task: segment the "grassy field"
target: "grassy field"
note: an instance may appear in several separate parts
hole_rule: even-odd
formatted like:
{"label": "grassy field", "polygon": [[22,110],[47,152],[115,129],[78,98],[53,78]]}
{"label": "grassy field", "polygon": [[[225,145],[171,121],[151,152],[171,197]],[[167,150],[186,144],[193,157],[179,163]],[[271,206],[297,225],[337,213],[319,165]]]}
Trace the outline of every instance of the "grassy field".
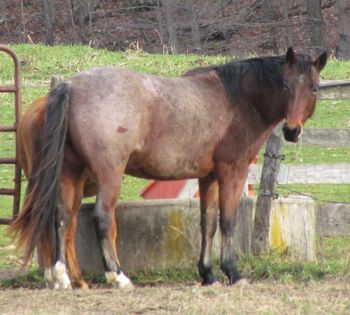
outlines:
{"label": "grassy field", "polygon": [[[159,55],[147,54],[138,50],[131,50],[123,53],[104,50],[96,50],[82,46],[62,46],[50,47],[39,45],[16,45],[12,47],[21,60],[22,78],[23,106],[25,111],[31,101],[48,92],[51,75],[60,75],[67,78],[82,70],[102,65],[110,64],[128,67],[139,71],[166,76],[176,76],[192,68],[226,62],[227,57],[220,56],[214,57],[191,55]],[[293,272],[306,274],[305,278],[317,278],[326,274],[339,275],[348,275],[350,246],[348,246],[350,239],[337,239],[338,244],[334,244],[332,240],[327,240],[323,243],[321,252],[333,253],[338,258],[334,248],[343,248],[342,256],[346,260],[341,260],[337,263],[330,263],[333,258],[323,254],[321,260],[316,265],[290,265],[281,257],[277,258],[273,255],[257,260],[250,258],[242,259],[241,269],[247,275],[267,278],[276,276],[281,279],[290,277],[294,279]],[[349,147],[341,148],[313,147],[294,145],[285,147],[286,163],[334,163],[350,161],[350,143]],[[346,101],[323,101],[319,102],[316,113],[305,127],[332,128],[350,128],[350,100]],[[284,196],[297,193],[308,194],[316,200],[350,202],[350,185],[287,185],[278,187],[278,192]],[[19,265],[20,261],[13,253],[13,247],[10,240],[4,236],[4,227],[0,225],[0,269],[9,269]],[[322,79],[350,79],[350,63],[331,59],[322,74]],[[121,195],[121,200],[131,200],[140,199],[139,193],[147,181],[126,176],[123,185]],[[13,120],[13,96],[6,94],[0,94],[0,124],[10,124]],[[13,72],[11,62],[4,54],[0,54],[0,85],[10,84]],[[0,136],[0,157],[9,157],[14,155],[14,136],[3,132]],[[13,170],[12,166],[0,166],[0,187],[11,187]],[[11,198],[0,196],[0,217],[10,216],[12,202]],[[25,180],[21,191],[25,192]],[[155,277],[151,274],[147,282]],[[261,157],[259,163],[263,162]]]}

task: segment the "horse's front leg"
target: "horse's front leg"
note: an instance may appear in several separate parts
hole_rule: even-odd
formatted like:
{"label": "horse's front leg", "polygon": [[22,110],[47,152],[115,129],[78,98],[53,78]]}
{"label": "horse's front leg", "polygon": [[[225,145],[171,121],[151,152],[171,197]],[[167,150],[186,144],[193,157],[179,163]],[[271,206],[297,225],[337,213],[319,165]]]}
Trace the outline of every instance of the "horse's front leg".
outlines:
{"label": "horse's front leg", "polygon": [[198,265],[199,273],[203,280],[202,285],[210,285],[218,281],[213,272],[213,260],[212,253],[213,239],[217,228],[218,210],[218,181],[212,176],[208,176],[199,180],[200,203],[201,215],[201,232],[202,238],[200,258]]}
{"label": "horse's front leg", "polygon": [[235,284],[239,282],[245,283],[247,280],[242,279],[236,267],[236,259],[234,251],[234,244],[233,240],[234,236],[236,213],[240,198],[248,173],[248,165],[230,165],[225,163],[220,165],[218,173],[219,179],[219,197],[220,219],[220,226],[222,238],[221,243],[221,269],[228,278],[230,284]]}

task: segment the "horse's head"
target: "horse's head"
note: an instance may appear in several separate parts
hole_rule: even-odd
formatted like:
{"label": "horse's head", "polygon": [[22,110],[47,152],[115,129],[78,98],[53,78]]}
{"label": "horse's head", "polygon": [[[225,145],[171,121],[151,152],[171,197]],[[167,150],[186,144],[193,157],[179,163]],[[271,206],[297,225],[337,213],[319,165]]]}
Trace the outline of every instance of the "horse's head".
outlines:
{"label": "horse's head", "polygon": [[327,52],[322,53],[319,57],[312,61],[311,56],[295,54],[292,48],[289,48],[286,54],[286,63],[283,74],[283,83],[284,93],[287,99],[287,105],[284,113],[285,117],[285,123],[283,129],[284,136],[287,141],[297,142],[302,132],[303,125],[308,118],[312,115],[315,109],[317,93],[319,85],[319,76],[320,72],[324,67],[327,61]]}

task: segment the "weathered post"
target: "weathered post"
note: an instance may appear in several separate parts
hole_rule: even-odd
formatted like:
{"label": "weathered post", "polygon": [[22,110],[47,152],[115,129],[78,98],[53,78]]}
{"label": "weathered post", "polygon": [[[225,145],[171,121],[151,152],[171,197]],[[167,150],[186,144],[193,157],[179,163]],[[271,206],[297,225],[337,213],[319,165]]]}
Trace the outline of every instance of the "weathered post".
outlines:
{"label": "weathered post", "polygon": [[50,86],[50,91],[52,90],[64,80],[62,76],[58,75],[54,75],[51,77]]}
{"label": "weathered post", "polygon": [[264,156],[264,160],[260,184],[259,194],[257,200],[254,224],[253,239],[253,253],[256,254],[262,253],[267,251],[269,242],[270,218],[271,208],[273,200],[276,198],[275,189],[277,176],[282,158],[281,152],[283,147],[284,141],[281,136],[281,128],[277,127],[274,132],[269,138],[266,145],[266,150]]}

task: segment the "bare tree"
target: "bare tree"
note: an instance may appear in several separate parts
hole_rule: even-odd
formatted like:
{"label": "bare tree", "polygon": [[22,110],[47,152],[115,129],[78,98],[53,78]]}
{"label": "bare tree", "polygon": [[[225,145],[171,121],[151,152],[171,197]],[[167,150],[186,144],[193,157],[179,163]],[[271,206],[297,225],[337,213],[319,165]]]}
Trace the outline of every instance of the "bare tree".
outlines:
{"label": "bare tree", "polygon": [[68,10],[69,14],[68,15],[68,20],[67,25],[68,23],[68,29],[72,30],[71,31],[71,35],[72,43],[77,43],[78,41],[76,32],[75,27],[74,16],[73,9],[73,5],[72,0],[67,0]]}
{"label": "bare tree", "polygon": [[337,57],[343,59],[350,59],[350,1],[348,0],[337,0],[337,4],[339,20],[340,34],[340,38],[339,43],[337,49]]}
{"label": "bare tree", "polygon": [[174,12],[172,4],[172,0],[163,0],[163,7],[165,11],[166,21],[167,21],[168,37],[169,38],[168,43],[170,47],[172,52],[176,53],[179,50],[177,36],[177,29],[176,24],[174,20]]}
{"label": "bare tree", "polygon": [[200,31],[197,17],[196,4],[191,0],[187,0],[188,4],[188,8],[189,10],[192,39],[193,48],[195,51],[199,51],[201,49],[200,42]]}
{"label": "bare tree", "polygon": [[157,0],[157,7],[156,11],[158,24],[158,29],[156,30],[159,37],[160,43],[161,41],[162,48],[164,48],[164,38],[163,21],[163,15],[161,3],[162,0]]}
{"label": "bare tree", "polygon": [[6,8],[7,2],[6,0],[0,0],[0,27],[2,23],[3,27],[4,26],[7,32],[8,36],[10,36],[10,32],[7,17],[7,12]]}
{"label": "bare tree", "polygon": [[22,42],[25,42],[26,40],[26,19],[24,7],[24,1],[22,0],[20,1],[21,9],[21,38]]}
{"label": "bare tree", "polygon": [[276,15],[276,11],[272,3],[272,1],[267,1],[267,3],[265,5],[267,10],[266,15],[268,23],[269,22],[271,22],[271,26],[269,28],[270,37],[271,49],[275,52],[273,53],[278,54],[277,35],[276,27],[275,26],[273,22],[275,22],[277,18]]}
{"label": "bare tree", "polygon": [[6,22],[6,5],[5,0],[0,0],[0,23],[5,22]]}
{"label": "bare tree", "polygon": [[[315,52],[319,53],[325,50],[327,46],[324,35],[324,29],[323,25],[324,25],[322,14],[321,0],[307,0],[307,13],[311,47],[315,49]],[[349,0],[344,0],[347,1]]]}
{"label": "bare tree", "polygon": [[54,1],[52,0],[42,0],[43,14],[44,21],[45,35],[45,43],[48,45],[53,45],[54,41],[54,30],[55,12]]}
{"label": "bare tree", "polygon": [[292,36],[290,23],[289,16],[289,1],[287,0],[282,0],[282,7],[285,26],[286,42],[286,46],[289,47],[293,46],[293,40]]}

